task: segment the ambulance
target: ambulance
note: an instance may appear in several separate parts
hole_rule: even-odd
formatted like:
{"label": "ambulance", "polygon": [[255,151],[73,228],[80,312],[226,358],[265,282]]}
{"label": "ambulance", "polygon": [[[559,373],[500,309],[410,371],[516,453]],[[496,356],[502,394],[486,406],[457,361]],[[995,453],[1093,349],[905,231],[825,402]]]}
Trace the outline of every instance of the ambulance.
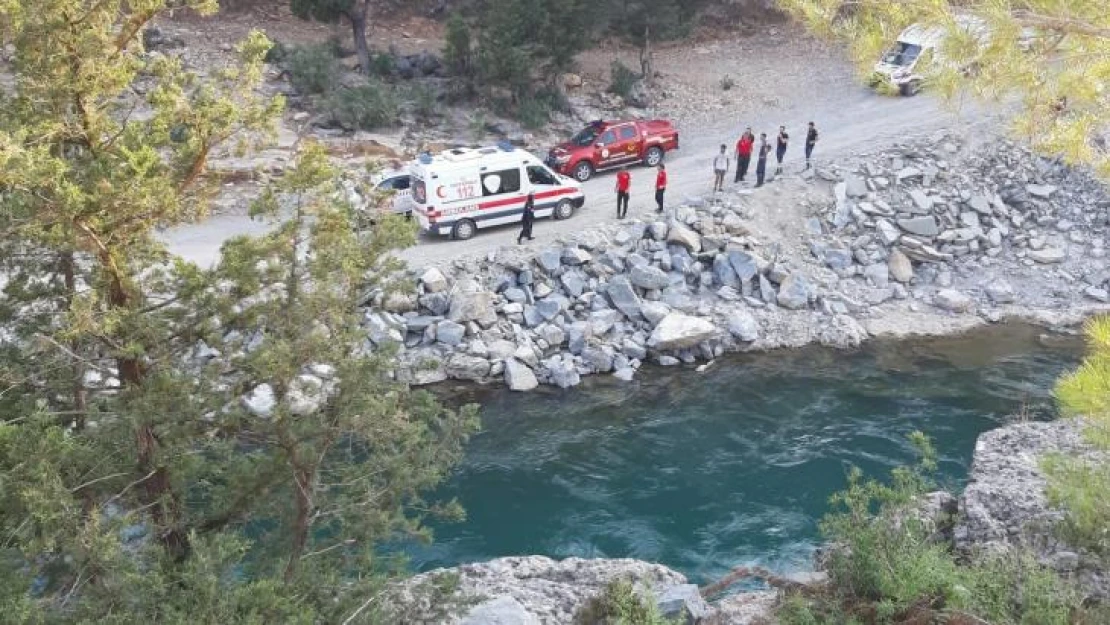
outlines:
{"label": "ambulance", "polygon": [[479,228],[518,223],[522,220],[523,208],[529,192],[535,193],[535,213],[537,218],[551,216],[557,219],[567,219],[584,204],[585,199],[579,183],[571,178],[554,172],[537,157],[508,143],[500,143],[492,147],[451,149],[435,155],[423,154],[410,164],[412,205],[422,231],[464,240],[473,237]]}

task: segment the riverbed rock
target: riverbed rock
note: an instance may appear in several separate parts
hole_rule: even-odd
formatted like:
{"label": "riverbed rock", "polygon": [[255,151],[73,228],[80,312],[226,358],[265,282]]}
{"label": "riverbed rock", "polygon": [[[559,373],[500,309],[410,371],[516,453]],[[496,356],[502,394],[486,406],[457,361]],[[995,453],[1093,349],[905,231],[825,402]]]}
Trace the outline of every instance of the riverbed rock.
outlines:
{"label": "riverbed rock", "polygon": [[969,311],[974,307],[974,300],[966,294],[954,289],[942,289],[936,293],[934,300],[934,304],[940,308],[951,312],[962,313]]}
{"label": "riverbed rock", "polygon": [[731,334],[740,341],[748,342],[752,342],[758,339],[760,327],[758,322],[752,314],[746,310],[734,310],[728,315],[727,322],[727,326]]}
{"label": "riverbed rock", "polygon": [[1016,297],[1015,291],[1011,284],[1005,280],[999,279],[993,281],[986,286],[985,291],[990,300],[996,304],[1008,304],[1014,302]]}
{"label": "riverbed rock", "polygon": [[464,325],[449,320],[445,320],[436,325],[436,339],[445,344],[453,346],[458,345],[464,338],[466,329]]}
{"label": "riverbed rock", "polygon": [[576,367],[572,355],[566,354],[553,356],[543,362],[543,366],[546,373],[546,376],[551,384],[564,389],[576,386],[580,383],[581,379]]}
{"label": "riverbed rock", "polygon": [[510,358],[505,361],[504,375],[506,383],[510,390],[515,391],[528,391],[537,387],[539,383],[533,371],[525,364],[514,358]]}
{"label": "riverbed rock", "polygon": [[482,381],[489,375],[491,366],[488,360],[478,357],[462,353],[455,353],[448,360],[446,364],[446,371],[449,377],[456,379],[474,381]]}
{"label": "riverbed rock", "polygon": [[541,625],[541,621],[511,596],[499,596],[484,602],[472,608],[458,625]]}
{"label": "riverbed rock", "polygon": [[458,322],[474,321],[484,326],[489,326],[497,323],[497,314],[494,304],[494,293],[487,291],[479,291],[477,292],[457,292],[452,295],[450,309],[447,316],[451,321]]}
{"label": "riverbed rock", "polygon": [[642,301],[635,291],[630,281],[626,276],[621,275],[611,278],[607,285],[606,293],[612,305],[630,319],[636,320],[641,316],[642,306]]}
{"label": "riverbed rock", "polygon": [[1038,263],[1045,264],[1055,264],[1063,262],[1067,256],[1067,252],[1059,248],[1046,248],[1038,250],[1029,250],[1028,257]]}
{"label": "riverbed rock", "polygon": [[632,284],[645,290],[662,289],[668,286],[670,282],[668,275],[663,271],[653,266],[647,265],[634,266],[629,274],[629,279]]}
{"label": "riverbed rock", "polygon": [[900,250],[894,248],[891,252],[887,260],[887,266],[889,271],[890,277],[896,281],[904,284],[910,282],[914,277],[912,263],[908,257]]}
{"label": "riverbed rock", "polygon": [[781,284],[777,297],[777,301],[778,305],[786,308],[795,310],[804,308],[808,306],[811,290],[809,283],[804,276],[795,273],[788,276]]}
{"label": "riverbed rock", "polygon": [[716,337],[718,332],[716,326],[711,322],[705,319],[675,312],[671,312],[657,324],[648,340],[648,346],[661,351],[672,351],[693,347],[705,341]]}
{"label": "riverbed rock", "polygon": [[915,235],[926,237],[936,237],[940,232],[935,217],[928,215],[929,216],[907,218],[897,220],[897,225],[905,231]]}
{"label": "riverbed rock", "polygon": [[442,292],[449,288],[449,283],[446,277],[441,270],[435,267],[430,267],[421,275],[420,280],[427,292],[432,293]]}
{"label": "riverbed rock", "polygon": [[701,251],[702,247],[701,237],[691,229],[679,223],[675,222],[670,225],[666,237],[666,242],[674,244],[681,245],[691,252],[696,253]]}

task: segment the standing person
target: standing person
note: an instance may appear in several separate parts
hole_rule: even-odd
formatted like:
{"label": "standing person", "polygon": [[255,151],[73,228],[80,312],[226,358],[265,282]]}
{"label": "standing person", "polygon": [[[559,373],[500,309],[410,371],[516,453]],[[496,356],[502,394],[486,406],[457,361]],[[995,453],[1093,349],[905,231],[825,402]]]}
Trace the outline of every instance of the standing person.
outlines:
{"label": "standing person", "polygon": [[766,165],[767,157],[772,147],[767,143],[766,133],[761,133],[760,138],[760,142],[757,165],[756,169],[757,181],[756,187],[760,187],[763,185],[766,171]]}
{"label": "standing person", "polygon": [[722,144],[718,155],[714,158],[713,167],[715,176],[714,183],[714,192],[723,191],[724,177],[729,167],[729,159],[726,153],[727,148],[726,144]]}
{"label": "standing person", "polygon": [[754,143],[754,136],[750,127],[745,130],[737,144],[737,165],[736,174],[734,182],[740,182],[744,181],[749,165]]}
{"label": "standing person", "polygon": [[631,176],[626,167],[622,167],[617,176],[616,181],[617,203],[617,215],[618,219],[623,219],[627,213],[630,193]]}
{"label": "standing person", "polygon": [[517,243],[520,245],[523,239],[533,240],[532,231],[535,215],[534,196],[534,192],[529,192],[524,207],[522,219],[522,229],[518,237]]}
{"label": "standing person", "polygon": [[667,176],[664,163],[659,163],[656,181],[656,192],[655,197],[657,204],[657,213],[662,213],[664,209],[664,196],[667,184]]}
{"label": "standing person", "polygon": [[809,169],[811,165],[811,155],[818,139],[818,132],[813,121],[808,122],[808,129],[806,137],[805,149],[806,169]]}
{"label": "standing person", "polygon": [[776,142],[776,162],[777,160],[776,175],[781,174],[783,170],[782,164],[787,148],[789,137],[784,125],[780,127]]}

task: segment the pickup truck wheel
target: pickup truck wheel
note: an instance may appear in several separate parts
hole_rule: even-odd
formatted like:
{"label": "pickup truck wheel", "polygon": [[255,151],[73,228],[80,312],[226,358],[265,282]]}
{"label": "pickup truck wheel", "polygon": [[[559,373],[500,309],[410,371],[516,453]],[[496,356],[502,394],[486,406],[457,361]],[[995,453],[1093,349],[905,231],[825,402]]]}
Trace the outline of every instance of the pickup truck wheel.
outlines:
{"label": "pickup truck wheel", "polygon": [[476,232],[477,228],[475,223],[469,219],[463,219],[456,223],[451,232],[452,238],[458,240],[466,240],[472,238]]}
{"label": "pickup truck wheel", "polygon": [[582,161],[575,166],[574,171],[574,178],[580,182],[585,182],[592,177],[594,170],[593,166],[587,161]]}
{"label": "pickup truck wheel", "polygon": [[664,154],[662,149],[658,147],[650,147],[645,154],[645,164],[650,167],[658,166],[663,159]]}
{"label": "pickup truck wheel", "polygon": [[570,200],[563,199],[555,207],[553,211],[553,217],[558,220],[568,219],[574,214],[574,207]]}

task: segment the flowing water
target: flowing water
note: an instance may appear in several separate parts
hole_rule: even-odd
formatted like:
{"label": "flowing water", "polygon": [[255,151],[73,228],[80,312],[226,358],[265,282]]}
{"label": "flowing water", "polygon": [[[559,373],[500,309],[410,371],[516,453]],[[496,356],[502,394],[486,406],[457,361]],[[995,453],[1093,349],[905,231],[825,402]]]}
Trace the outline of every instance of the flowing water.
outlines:
{"label": "flowing water", "polygon": [[413,566],[421,570],[508,555],[539,554],[554,557],[629,557],[661,562],[702,583],[737,565],[759,563],[781,571],[808,569],[829,495],[844,487],[847,469],[855,464],[871,475],[882,475],[916,457],[905,436],[918,429],[932,437],[940,453],[939,478],[957,489],[965,478],[977,435],[1017,416],[1042,419],[1054,416],[1050,393],[1054,379],[1081,358],[1081,343],[1024,326],[1004,326],[953,339],[904,342],[874,342],[854,352],[807,349],[721,359],[705,372],[653,368],[642,371],[632,384],[596,376],[570,391],[544,389],[526,394],[462,387],[442,389],[453,398],[482,402],[483,432],[472,440],[461,467],[440,494],[458,498],[469,514],[465,522],[435,527],[435,544],[410,550]]}

